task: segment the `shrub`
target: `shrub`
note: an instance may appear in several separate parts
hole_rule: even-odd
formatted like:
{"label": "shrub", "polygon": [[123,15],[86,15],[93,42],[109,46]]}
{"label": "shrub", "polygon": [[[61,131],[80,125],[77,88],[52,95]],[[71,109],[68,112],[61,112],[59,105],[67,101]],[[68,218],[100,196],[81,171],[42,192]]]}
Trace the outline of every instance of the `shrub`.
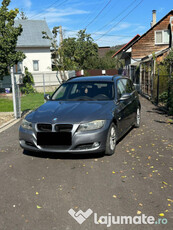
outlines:
{"label": "shrub", "polygon": [[34,93],[35,91],[34,86],[33,88],[34,82],[34,80],[32,74],[29,72],[27,67],[25,67],[25,75],[23,79],[23,84],[25,85],[21,88],[21,92],[25,94],[27,94]]}

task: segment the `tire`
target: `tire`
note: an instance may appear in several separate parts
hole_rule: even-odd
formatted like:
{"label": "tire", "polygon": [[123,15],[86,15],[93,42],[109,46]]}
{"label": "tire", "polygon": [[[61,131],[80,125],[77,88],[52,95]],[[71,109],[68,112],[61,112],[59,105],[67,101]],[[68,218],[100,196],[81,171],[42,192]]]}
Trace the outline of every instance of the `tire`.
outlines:
{"label": "tire", "polygon": [[108,133],[107,138],[106,144],[105,155],[109,155],[109,156],[114,154],[116,146],[117,136],[116,127],[114,123],[111,123]]}
{"label": "tire", "polygon": [[136,113],[136,118],[134,126],[135,128],[139,128],[140,127],[141,117],[141,112],[139,107],[138,106]]}

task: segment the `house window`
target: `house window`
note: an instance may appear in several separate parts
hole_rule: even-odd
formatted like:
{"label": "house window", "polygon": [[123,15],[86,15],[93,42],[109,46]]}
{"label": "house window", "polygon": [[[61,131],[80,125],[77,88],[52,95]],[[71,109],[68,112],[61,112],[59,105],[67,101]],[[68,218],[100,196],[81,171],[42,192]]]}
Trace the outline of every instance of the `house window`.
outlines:
{"label": "house window", "polygon": [[169,30],[161,30],[159,31],[155,31],[155,43],[156,45],[163,44],[169,44],[169,39],[170,37]]}
{"label": "house window", "polygon": [[21,73],[22,71],[22,62],[18,62],[17,67],[17,73]]}
{"label": "house window", "polygon": [[33,70],[35,71],[39,71],[39,61],[37,60],[33,60]]}
{"label": "house window", "polygon": [[22,73],[23,67],[23,66],[22,62],[17,62],[19,63],[15,64],[13,70],[14,68],[14,73],[18,74]]}

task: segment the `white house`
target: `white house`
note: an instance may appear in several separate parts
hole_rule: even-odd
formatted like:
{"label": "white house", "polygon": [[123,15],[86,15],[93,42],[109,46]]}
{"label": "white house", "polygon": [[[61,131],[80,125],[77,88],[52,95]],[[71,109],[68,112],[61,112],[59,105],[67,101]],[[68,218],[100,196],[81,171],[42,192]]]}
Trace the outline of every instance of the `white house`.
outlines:
{"label": "white house", "polygon": [[18,73],[22,72],[23,74],[24,70],[24,67],[27,67],[30,72],[45,72],[50,71],[52,70],[51,65],[51,52],[50,54],[51,41],[47,39],[43,39],[42,36],[42,31],[48,32],[47,33],[50,38],[52,36],[47,24],[46,21],[42,20],[16,20],[15,22],[15,26],[19,26],[21,24],[23,29],[22,33],[18,38],[17,46],[17,50],[21,50],[26,56],[22,63],[18,63],[18,65],[16,66],[14,71]]}
{"label": "white house", "polygon": [[[20,50],[24,53],[26,57],[23,61],[14,66],[14,71],[17,84],[24,73],[25,67],[31,72],[34,78],[34,86],[37,91],[42,92],[45,87],[48,92],[53,91],[59,84],[62,80],[59,71],[52,71],[52,64],[50,48],[51,46],[51,41],[48,39],[43,39],[42,31],[47,32],[48,37],[52,37],[51,33],[45,20],[16,20],[14,26],[18,27],[21,23],[23,29],[22,34],[18,38],[17,46],[16,50]],[[2,80],[0,80],[0,89],[11,88],[11,76],[7,76]],[[71,77],[75,76],[75,71],[65,71],[65,75],[67,79]]]}

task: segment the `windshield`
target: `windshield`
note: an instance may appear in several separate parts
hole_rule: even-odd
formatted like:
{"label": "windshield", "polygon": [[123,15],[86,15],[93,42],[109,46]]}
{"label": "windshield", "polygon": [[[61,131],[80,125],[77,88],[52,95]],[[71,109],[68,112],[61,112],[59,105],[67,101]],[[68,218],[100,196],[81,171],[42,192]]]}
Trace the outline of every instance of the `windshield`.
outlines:
{"label": "windshield", "polygon": [[51,99],[54,100],[73,100],[77,101],[82,100],[90,101],[91,100],[95,101],[102,100],[113,100],[114,96],[114,92],[113,83],[111,82],[68,82],[70,83],[65,83],[61,85],[53,95]]}

